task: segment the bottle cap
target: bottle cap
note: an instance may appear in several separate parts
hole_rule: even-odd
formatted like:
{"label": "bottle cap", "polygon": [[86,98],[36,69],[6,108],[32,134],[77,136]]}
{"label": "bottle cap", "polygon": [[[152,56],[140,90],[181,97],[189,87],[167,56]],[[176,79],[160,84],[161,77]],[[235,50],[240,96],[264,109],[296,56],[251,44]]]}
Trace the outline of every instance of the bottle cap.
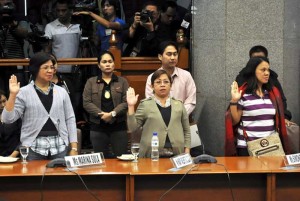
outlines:
{"label": "bottle cap", "polygon": [[157,136],[159,134],[157,132],[153,132],[153,136]]}

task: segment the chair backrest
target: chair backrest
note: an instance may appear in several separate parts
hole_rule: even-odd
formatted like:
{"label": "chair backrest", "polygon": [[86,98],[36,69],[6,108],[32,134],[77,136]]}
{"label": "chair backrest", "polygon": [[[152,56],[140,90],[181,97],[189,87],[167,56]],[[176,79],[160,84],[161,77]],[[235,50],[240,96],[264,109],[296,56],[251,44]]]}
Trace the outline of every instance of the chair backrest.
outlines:
{"label": "chair backrest", "polygon": [[77,148],[78,150],[78,154],[81,154],[82,142],[82,134],[81,129],[77,129],[77,136],[78,144]]}

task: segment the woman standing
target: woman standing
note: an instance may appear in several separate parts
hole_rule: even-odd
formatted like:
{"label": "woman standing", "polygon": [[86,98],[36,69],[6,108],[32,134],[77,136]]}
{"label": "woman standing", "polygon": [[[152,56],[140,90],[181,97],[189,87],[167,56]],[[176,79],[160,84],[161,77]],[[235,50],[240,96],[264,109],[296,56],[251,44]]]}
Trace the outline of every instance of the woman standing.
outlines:
{"label": "woman standing", "polygon": [[98,58],[98,65],[101,71],[100,75],[90,78],[86,83],[83,94],[83,107],[88,112],[91,125],[90,138],[95,152],[104,152],[105,157],[110,157],[108,152],[106,151],[109,143],[111,143],[114,155],[117,156],[127,153],[128,135],[127,137],[126,117],[127,107],[126,96],[126,92],[128,88],[128,84],[127,80],[121,77],[117,76],[113,73],[115,66],[114,61],[114,57],[111,52],[105,51]]}
{"label": "woman standing", "polygon": [[[270,79],[270,69],[269,60],[264,57],[256,57],[254,58],[250,58],[244,71],[242,76],[246,81],[239,89],[236,81],[233,82],[231,86],[231,98],[229,110],[226,116],[226,155],[230,155],[234,154],[233,135],[234,137],[232,126],[237,125],[237,155],[244,156],[248,156],[247,146],[245,138],[243,134],[244,129],[250,141],[253,140],[268,136],[275,132],[279,127],[279,132],[284,148],[285,152],[289,152],[284,116],[282,100],[278,89],[271,84]],[[274,124],[278,118],[278,125]]]}
{"label": "woman standing", "polygon": [[138,98],[133,88],[129,88],[127,94],[128,112],[128,116],[127,120],[129,131],[134,131],[138,128],[143,127],[142,136],[141,136],[139,157],[151,157],[151,141],[153,132],[158,132],[160,157],[170,157],[182,153],[189,153],[190,151],[191,139],[189,121],[185,108],[182,102],[170,97],[171,82],[171,78],[165,70],[156,70],[151,77],[151,86],[155,96],[142,100],[138,107],[136,113],[134,108]]}
{"label": "woman standing", "polygon": [[55,67],[53,65],[52,58],[48,53],[36,53],[30,60],[29,69],[32,75],[32,81],[27,85],[20,89],[20,84],[17,80],[16,76],[12,75],[9,82],[10,95],[2,114],[2,121],[6,123],[12,123],[22,117],[21,139],[20,140],[22,145],[30,147],[29,151],[28,160],[39,160],[59,158],[64,157],[67,153],[69,145],[71,147],[69,155],[77,155],[77,133],[74,113],[68,93],[62,88],[53,84],[51,81],[52,80]]}

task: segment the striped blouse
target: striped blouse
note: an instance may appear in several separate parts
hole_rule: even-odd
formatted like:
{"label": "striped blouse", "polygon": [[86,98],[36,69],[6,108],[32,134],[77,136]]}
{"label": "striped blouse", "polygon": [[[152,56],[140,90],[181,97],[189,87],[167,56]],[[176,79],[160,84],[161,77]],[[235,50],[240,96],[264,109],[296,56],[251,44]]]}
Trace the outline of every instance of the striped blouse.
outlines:
{"label": "striped blouse", "polygon": [[237,143],[237,147],[242,148],[246,148],[246,142],[243,135],[243,126],[250,140],[258,139],[259,138],[268,136],[274,132],[275,126],[275,115],[276,111],[270,99],[269,95],[266,90],[262,98],[257,95],[249,94],[244,94],[238,103],[238,108],[242,110],[242,115],[240,124],[238,128],[238,132],[239,134]]}

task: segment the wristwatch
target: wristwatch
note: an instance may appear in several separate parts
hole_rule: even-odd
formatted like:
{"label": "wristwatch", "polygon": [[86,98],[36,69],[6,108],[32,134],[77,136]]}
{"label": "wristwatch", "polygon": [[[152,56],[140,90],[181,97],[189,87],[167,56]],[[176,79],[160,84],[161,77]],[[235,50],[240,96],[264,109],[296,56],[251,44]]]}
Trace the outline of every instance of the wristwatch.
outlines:
{"label": "wristwatch", "polygon": [[112,117],[116,117],[116,112],[114,111],[111,112]]}
{"label": "wristwatch", "polygon": [[77,152],[79,150],[76,148],[71,148],[71,150],[73,150]]}

